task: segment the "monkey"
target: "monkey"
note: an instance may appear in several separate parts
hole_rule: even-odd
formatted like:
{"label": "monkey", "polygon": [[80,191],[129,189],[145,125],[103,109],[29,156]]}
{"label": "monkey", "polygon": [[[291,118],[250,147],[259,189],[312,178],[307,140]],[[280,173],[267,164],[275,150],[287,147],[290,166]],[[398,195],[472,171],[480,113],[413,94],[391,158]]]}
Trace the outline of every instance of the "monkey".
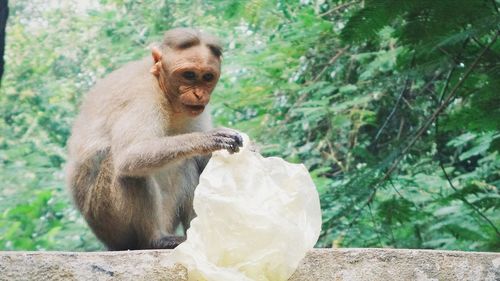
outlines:
{"label": "monkey", "polygon": [[[127,250],[165,248],[171,250],[184,240],[191,221],[196,215],[192,204],[195,188],[199,182],[199,178],[213,151],[226,150],[234,154],[242,145],[242,137],[236,130],[225,128],[213,129],[208,104],[221,72],[222,46],[217,38],[199,30],[188,28],[175,28],[167,31],[160,46],[151,48],[152,59],[148,57],[127,64],[97,82],[84,98],[72,129],[68,144],[68,157],[66,171],[66,181],[76,207],[81,213],[95,235],[110,250]],[[183,226],[185,236],[178,236],[174,234],[179,225]]]}

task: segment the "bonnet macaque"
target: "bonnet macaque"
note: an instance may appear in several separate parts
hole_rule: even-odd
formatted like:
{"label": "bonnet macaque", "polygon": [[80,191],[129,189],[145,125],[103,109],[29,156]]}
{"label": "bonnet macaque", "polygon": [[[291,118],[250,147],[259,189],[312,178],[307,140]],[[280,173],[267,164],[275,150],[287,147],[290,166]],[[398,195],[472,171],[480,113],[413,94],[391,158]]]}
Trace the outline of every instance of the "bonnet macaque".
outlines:
{"label": "bonnet macaque", "polygon": [[167,31],[160,46],[152,49],[152,57],[130,63],[115,71],[99,82],[86,96],[81,107],[81,111],[75,122],[69,142],[69,158],[67,166],[67,181],[76,205],[97,237],[111,250],[163,248],[172,248],[183,241],[185,237],[173,235],[179,223],[186,230],[195,214],[192,205],[194,190],[198,183],[200,175],[213,151],[224,149],[235,153],[242,145],[242,138],[235,130],[225,128],[212,129],[210,116],[207,107],[212,92],[220,76],[221,46],[216,38],[197,30],[184,28]]}

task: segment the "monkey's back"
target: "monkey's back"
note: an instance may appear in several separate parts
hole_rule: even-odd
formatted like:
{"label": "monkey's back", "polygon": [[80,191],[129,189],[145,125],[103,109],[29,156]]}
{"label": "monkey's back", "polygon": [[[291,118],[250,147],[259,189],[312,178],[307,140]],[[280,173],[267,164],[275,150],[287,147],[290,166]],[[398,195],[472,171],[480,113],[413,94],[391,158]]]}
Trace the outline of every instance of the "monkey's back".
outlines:
{"label": "monkey's back", "polygon": [[143,97],[152,91],[152,76],[149,72],[149,60],[144,59],[137,61],[131,62],[116,70],[97,82],[95,86],[86,94],[81,105],[79,113],[74,123],[71,136],[68,142],[68,160],[66,170],[66,177],[67,185],[73,196],[74,201],[82,213],[88,212],[85,202],[89,202],[89,198],[94,196],[92,190],[97,186],[103,188],[110,185],[113,177],[113,163],[111,155],[111,130],[119,115],[129,104],[140,101],[146,103],[149,99]]}
{"label": "monkey's back", "polygon": [[[153,78],[149,73],[148,68],[148,60],[144,59],[143,60],[131,62],[116,70],[97,82],[95,86],[86,94],[80,107],[80,112],[76,118],[68,144],[69,152],[69,158],[84,159],[97,151],[102,150],[109,146],[110,138],[110,131],[120,112],[129,104],[140,100],[141,96],[150,92]],[[142,102],[147,102],[147,99],[142,99]]]}

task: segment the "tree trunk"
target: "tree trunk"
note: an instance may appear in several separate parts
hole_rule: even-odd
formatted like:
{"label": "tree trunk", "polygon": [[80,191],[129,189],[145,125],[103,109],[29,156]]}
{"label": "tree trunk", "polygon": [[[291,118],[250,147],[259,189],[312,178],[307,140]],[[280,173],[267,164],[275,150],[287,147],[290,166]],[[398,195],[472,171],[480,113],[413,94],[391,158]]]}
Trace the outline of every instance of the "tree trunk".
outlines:
{"label": "tree trunk", "polygon": [[5,42],[6,32],[5,32],[8,15],[9,10],[8,9],[8,0],[0,0],[0,85],[4,70],[4,58]]}

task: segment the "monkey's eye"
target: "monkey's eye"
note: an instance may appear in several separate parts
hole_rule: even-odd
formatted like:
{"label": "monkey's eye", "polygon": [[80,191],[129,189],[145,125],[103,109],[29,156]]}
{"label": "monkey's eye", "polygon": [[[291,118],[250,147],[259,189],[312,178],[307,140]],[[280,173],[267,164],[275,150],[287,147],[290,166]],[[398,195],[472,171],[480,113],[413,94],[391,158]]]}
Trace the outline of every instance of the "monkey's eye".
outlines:
{"label": "monkey's eye", "polygon": [[213,80],[214,78],[214,74],[210,73],[207,73],[202,76],[203,80],[206,80],[204,81],[209,82]]}
{"label": "monkey's eye", "polygon": [[190,80],[195,80],[196,78],[196,74],[192,71],[187,71],[183,73],[182,74],[182,75],[185,79]]}

